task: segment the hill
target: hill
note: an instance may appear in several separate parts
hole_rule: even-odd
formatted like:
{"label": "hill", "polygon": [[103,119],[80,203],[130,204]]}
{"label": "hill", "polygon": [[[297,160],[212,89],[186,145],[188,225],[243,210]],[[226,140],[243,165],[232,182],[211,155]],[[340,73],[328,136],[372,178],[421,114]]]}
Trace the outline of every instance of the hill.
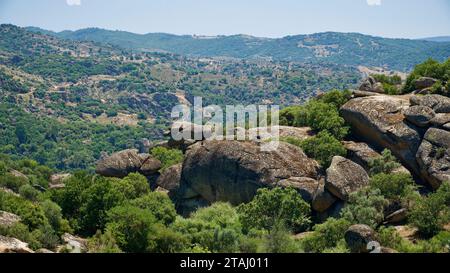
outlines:
{"label": "hill", "polygon": [[223,57],[253,59],[267,59],[281,61],[310,62],[314,63],[331,62],[337,64],[385,67],[392,70],[409,71],[418,63],[422,62],[431,57],[438,60],[445,60],[450,54],[450,42],[437,43],[431,41],[400,39],[390,39],[365,35],[357,33],[342,33],[330,32],[307,35],[289,36],[275,39],[254,37],[246,35],[218,36],[214,37],[194,36],[187,35],[181,36],[162,33],[137,34],[123,31],[114,31],[96,28],[91,28],[74,31],[65,31],[57,33],[31,28],[30,30],[53,35],[60,38],[82,41],[93,41],[110,44],[137,51],[149,52],[158,51],[170,52],[183,55],[207,57]]}
{"label": "hill", "polygon": [[422,40],[436,42],[450,42],[450,36],[439,36],[437,37],[433,37],[421,39]]}

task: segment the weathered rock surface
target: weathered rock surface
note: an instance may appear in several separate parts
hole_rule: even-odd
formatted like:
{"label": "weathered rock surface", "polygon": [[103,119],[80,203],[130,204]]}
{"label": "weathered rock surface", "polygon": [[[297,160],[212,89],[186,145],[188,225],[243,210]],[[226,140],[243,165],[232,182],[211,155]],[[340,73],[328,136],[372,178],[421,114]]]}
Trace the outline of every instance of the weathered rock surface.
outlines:
{"label": "weathered rock surface", "polygon": [[373,229],[366,225],[352,225],[346,232],[344,236],[347,244],[350,249],[352,253],[368,253],[370,250],[368,246],[370,242],[376,241],[376,234]]}
{"label": "weathered rock surface", "polygon": [[406,109],[403,113],[405,116],[406,120],[417,126],[422,127],[427,127],[432,119],[436,116],[435,115],[434,111],[430,107],[424,106],[420,106],[416,105],[418,106],[413,106]]}
{"label": "weathered rock surface", "polygon": [[378,93],[383,93],[385,92],[382,84],[376,81],[373,77],[369,76],[369,77],[365,79],[359,89],[360,91],[364,91]]}
{"label": "weathered rock surface", "polygon": [[87,252],[87,240],[76,236],[74,236],[68,233],[64,233],[61,238],[65,243],[65,245],[59,250],[61,251],[64,247],[64,251],[68,251],[71,253],[83,253]]}
{"label": "weathered rock surface", "polygon": [[0,211],[0,226],[7,227],[13,226],[15,224],[21,221],[21,218],[18,216],[14,214],[2,211]]}
{"label": "weathered rock surface", "polygon": [[434,118],[430,120],[430,124],[436,127],[442,127],[446,124],[450,123],[450,113],[439,113],[441,114],[436,114]]}
{"label": "weathered rock surface", "polygon": [[385,217],[385,222],[391,224],[400,223],[406,220],[408,211],[404,208],[401,209],[396,211],[389,215]]}
{"label": "weathered rock surface", "polygon": [[327,190],[325,188],[323,183],[322,185],[320,185],[316,192],[314,194],[311,206],[313,210],[317,211],[318,212],[324,212],[330,208],[337,200],[338,199]]}
{"label": "weathered rock surface", "polygon": [[272,127],[264,127],[254,128],[247,131],[247,136],[255,135],[257,140],[264,141],[268,141],[280,138],[296,138],[294,139],[304,140],[311,137],[315,135],[311,128],[307,127],[301,127],[279,126],[274,126]]}
{"label": "weathered rock surface", "polygon": [[12,170],[9,172],[12,176],[24,179],[25,181],[29,181],[29,178],[24,174],[16,170]]}
{"label": "weathered rock surface", "polygon": [[350,194],[368,185],[369,183],[369,177],[366,171],[359,165],[352,161],[345,158],[339,156],[335,156],[332,161],[331,166],[326,170],[327,175],[326,177],[325,188],[331,193],[338,198],[344,201],[347,201]]}
{"label": "weathered rock surface", "polygon": [[416,89],[420,90],[428,88],[433,86],[437,81],[436,79],[428,77],[421,77],[415,81],[415,85]]}
{"label": "weathered rock surface", "polygon": [[434,188],[438,188],[444,181],[450,181],[450,132],[448,131],[435,128],[430,128],[426,133],[417,153],[417,161],[422,172],[422,176],[427,178],[427,180]]}
{"label": "weathered rock surface", "polygon": [[311,203],[315,194],[319,187],[319,182],[316,180],[311,178],[305,177],[293,177],[286,179],[279,182],[275,185],[281,187],[286,188],[290,187],[296,189],[302,197],[303,199],[309,203]]}
{"label": "weathered rock surface", "polygon": [[173,199],[176,199],[180,185],[182,168],[182,164],[178,164],[173,166],[172,166],[163,171],[161,175],[159,177],[156,182],[157,186],[158,186],[168,191],[168,195]]}
{"label": "weathered rock surface", "polygon": [[421,135],[416,127],[404,122],[405,118],[403,111],[407,109],[410,105],[408,99],[403,97],[387,96],[372,96],[374,97],[359,98],[353,99],[346,103],[341,109],[342,116],[352,127],[354,134],[364,141],[382,149],[386,148],[391,150],[394,155],[400,160],[400,162],[410,170],[414,171],[417,176],[420,173],[419,168],[415,159],[418,148],[421,143]]}
{"label": "weathered rock surface", "polygon": [[262,187],[274,187],[280,181],[294,177],[303,177],[317,179],[319,175],[319,166],[317,162],[307,157],[300,148],[283,142],[277,142],[278,148],[272,151],[263,151],[259,143],[248,141],[244,142],[236,141],[203,141],[193,145],[188,149],[182,171],[181,198],[199,201],[204,204],[220,201],[230,202],[235,205],[250,201],[254,196],[257,190]]}
{"label": "weathered rock surface", "polygon": [[412,96],[410,99],[411,105],[415,105],[424,106],[431,108],[436,113],[450,113],[450,98],[440,95],[427,95],[425,96]]}
{"label": "weathered rock surface", "polygon": [[116,177],[121,178],[125,177],[130,173],[138,172],[146,176],[157,173],[161,167],[161,163],[156,159],[147,154],[139,154],[137,149],[130,149],[115,153],[110,156],[104,158],[97,162],[96,173],[104,176],[111,177]]}
{"label": "weathered rock surface", "polygon": [[28,246],[28,244],[21,241],[17,239],[3,236],[0,235],[0,253],[22,253],[24,254],[29,253],[33,253],[33,252]]}

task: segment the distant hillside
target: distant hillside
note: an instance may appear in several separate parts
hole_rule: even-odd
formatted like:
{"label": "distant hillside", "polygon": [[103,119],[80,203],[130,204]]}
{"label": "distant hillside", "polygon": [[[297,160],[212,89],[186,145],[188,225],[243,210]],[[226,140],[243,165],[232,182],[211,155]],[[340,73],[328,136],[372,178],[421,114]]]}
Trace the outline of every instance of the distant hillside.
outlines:
{"label": "distant hillside", "polygon": [[420,39],[421,40],[435,42],[450,42],[450,36],[440,36],[438,37],[432,37]]}
{"label": "distant hillside", "polygon": [[[330,32],[306,35],[289,36],[277,39],[261,38],[243,35],[208,37],[186,35],[182,36],[160,33],[150,33],[144,35],[121,31],[113,31],[95,28],[89,28],[76,31],[65,31],[57,33],[41,30],[45,34],[51,34],[60,38],[75,40],[86,40],[110,44],[138,51],[165,51],[185,55],[211,57],[254,58],[266,58],[281,61],[311,62],[315,63],[324,62],[329,62],[356,66],[359,65],[385,67],[392,70],[407,71],[419,63],[431,57],[442,61],[450,56],[450,43],[438,43],[429,41],[401,39],[391,39],[369,36],[356,33],[340,33]],[[33,31],[40,31],[35,28],[29,28]]]}

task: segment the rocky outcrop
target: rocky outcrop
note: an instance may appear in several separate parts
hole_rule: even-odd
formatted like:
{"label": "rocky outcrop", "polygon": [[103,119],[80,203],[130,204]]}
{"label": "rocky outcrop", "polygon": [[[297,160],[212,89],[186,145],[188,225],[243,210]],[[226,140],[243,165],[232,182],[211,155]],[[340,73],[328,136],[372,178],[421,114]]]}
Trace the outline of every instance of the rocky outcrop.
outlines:
{"label": "rocky outcrop", "polygon": [[361,91],[371,92],[376,93],[384,93],[383,85],[375,80],[373,77],[370,76],[364,80],[359,89]]}
{"label": "rocky outcrop", "polygon": [[331,193],[338,198],[344,201],[348,200],[350,194],[359,190],[369,184],[369,177],[366,171],[359,165],[345,158],[339,156],[335,156],[332,161],[331,166],[326,170],[327,175],[326,177],[325,188]]}
{"label": "rocky outcrop", "polygon": [[318,188],[314,194],[311,206],[313,210],[320,213],[324,212],[330,208],[338,199],[332,194],[327,190],[325,189],[324,184],[325,183],[321,183]]}
{"label": "rocky outcrop", "polygon": [[0,235],[0,253],[23,253],[21,254],[33,253],[33,252],[28,246],[28,244],[21,241],[17,239],[3,236]]}
{"label": "rocky outcrop", "polygon": [[29,178],[24,174],[16,170],[12,170],[8,173],[15,177],[20,178],[28,182],[29,180]]}
{"label": "rocky outcrop", "polygon": [[346,103],[341,109],[342,116],[352,127],[353,133],[360,139],[377,147],[382,149],[387,148],[399,159],[404,166],[418,174],[419,174],[419,168],[415,159],[416,154],[421,142],[421,135],[416,126],[406,123],[403,111],[410,107],[408,99],[403,97],[387,96],[372,96],[374,97],[359,98],[353,99]]}
{"label": "rocky outcrop", "polygon": [[425,106],[430,108],[436,113],[450,113],[450,98],[440,95],[431,95],[421,96],[417,95],[419,96],[411,96],[410,101],[411,105],[414,106],[416,105],[421,106]]}
{"label": "rocky outcrop", "polygon": [[156,181],[157,186],[161,188],[162,189],[166,190],[169,196],[172,200],[176,200],[178,192],[180,185],[182,168],[182,164],[178,164],[173,166],[172,166],[163,171]]}
{"label": "rocky outcrop", "polygon": [[67,173],[61,173],[59,174],[55,174],[51,175],[49,183],[49,188],[52,189],[61,189],[65,187],[65,183],[64,182],[71,177],[71,174]]}
{"label": "rocky outcrop", "polygon": [[421,145],[420,146],[417,153],[417,161],[420,167],[421,173],[434,188],[438,188],[444,181],[450,181],[450,132],[448,131],[434,128],[430,128],[425,135]]}
{"label": "rocky outcrop", "polygon": [[60,252],[62,251],[72,253],[86,253],[87,251],[87,240],[76,236],[74,236],[68,233],[64,233],[61,238],[65,244],[65,245],[58,247]]}
{"label": "rocky outcrop", "polygon": [[[272,151],[265,151],[261,149],[261,144],[249,141],[242,142],[238,141],[203,141],[193,145],[188,149],[183,166],[180,191],[181,203],[179,207],[182,212],[186,213],[184,207],[192,209],[192,205],[196,203],[207,204],[218,201],[225,201],[235,205],[250,201],[258,189],[264,187],[275,187],[279,181],[294,178],[309,178],[317,180],[319,176],[319,166],[317,162],[307,157],[300,148],[283,142],[278,142],[278,148]],[[313,181],[304,179],[309,182]]]}
{"label": "rocky outcrop", "polygon": [[161,166],[161,162],[147,154],[139,154],[137,149],[131,149],[129,150],[125,150],[104,158],[97,162],[96,173],[102,175],[102,176],[124,178],[130,173],[138,172],[146,176],[148,176],[157,173]]}
{"label": "rocky outcrop", "polygon": [[0,211],[0,227],[8,227],[12,226],[17,223],[21,221],[21,218],[18,216],[14,214],[2,211]]}
{"label": "rocky outcrop", "polygon": [[421,127],[427,127],[430,123],[430,122],[435,116],[435,112],[430,107],[424,106],[417,106],[419,105],[410,107],[403,112],[407,121],[410,122],[415,125]]}
{"label": "rocky outcrop", "polygon": [[400,223],[406,220],[408,212],[407,209],[403,208],[392,213],[385,217],[385,223],[394,224]]}
{"label": "rocky outcrop", "polygon": [[344,236],[347,244],[352,253],[367,253],[371,251],[369,243],[376,241],[377,237],[376,233],[373,229],[366,225],[353,225],[346,231]]}

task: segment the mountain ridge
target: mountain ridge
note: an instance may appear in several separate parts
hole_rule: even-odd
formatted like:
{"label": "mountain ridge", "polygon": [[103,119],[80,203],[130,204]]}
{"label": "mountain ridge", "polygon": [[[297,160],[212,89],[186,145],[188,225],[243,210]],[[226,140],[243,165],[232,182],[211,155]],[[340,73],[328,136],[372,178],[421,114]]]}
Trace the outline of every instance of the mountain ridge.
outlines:
{"label": "mountain ridge", "polygon": [[81,41],[86,40],[114,45],[130,50],[145,52],[154,52],[163,51],[183,55],[201,57],[225,57],[245,59],[267,59],[281,61],[306,62],[320,63],[325,62],[357,66],[362,65],[378,66],[401,71],[409,71],[416,64],[424,61],[430,57],[440,60],[444,60],[450,56],[450,42],[438,42],[419,40],[385,38],[356,33],[325,32],[312,34],[291,35],[280,38],[271,38],[257,37],[241,34],[226,36],[179,35],[164,33],[154,33],[140,34],[124,31],[116,31],[97,28],[89,28],[73,31],[53,32],[31,27],[26,30],[43,33],[64,39]]}

